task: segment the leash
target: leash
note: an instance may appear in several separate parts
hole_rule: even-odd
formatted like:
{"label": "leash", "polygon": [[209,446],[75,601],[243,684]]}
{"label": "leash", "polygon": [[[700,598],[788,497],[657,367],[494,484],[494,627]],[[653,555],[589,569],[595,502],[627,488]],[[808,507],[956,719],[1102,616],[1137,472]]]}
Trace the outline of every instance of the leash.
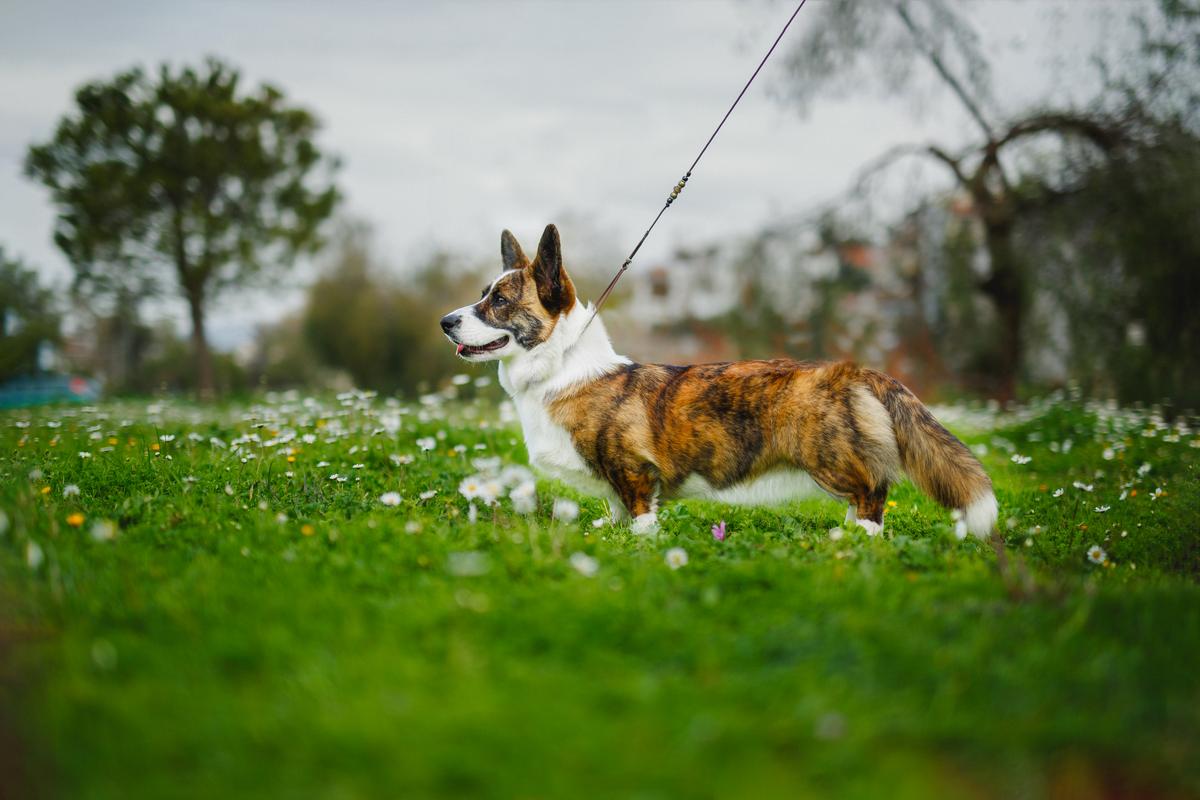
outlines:
{"label": "leash", "polygon": [[662,207],[594,305],[592,314],[581,330],[580,335],[588,328],[599,312],[600,308],[608,298],[661,217],[682,192],[697,165],[724,125],[779,43],[807,0],[801,0],[758,65],[680,181],[676,184]]}

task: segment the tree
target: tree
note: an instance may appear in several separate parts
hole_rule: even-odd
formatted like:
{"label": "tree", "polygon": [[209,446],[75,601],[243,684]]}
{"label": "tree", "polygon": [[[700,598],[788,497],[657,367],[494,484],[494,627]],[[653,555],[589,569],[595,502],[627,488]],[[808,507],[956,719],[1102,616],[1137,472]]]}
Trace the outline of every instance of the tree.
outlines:
{"label": "tree", "polygon": [[38,369],[38,350],[45,344],[56,344],[60,337],[60,318],[56,309],[52,292],[39,284],[37,273],[25,267],[20,261],[8,258],[0,247],[0,381],[19,375],[35,373]]}
{"label": "tree", "polygon": [[153,81],[139,67],[77,90],[74,112],[62,117],[51,141],[30,147],[25,164],[26,174],[44,183],[59,209],[54,238],[76,271],[77,285],[103,296],[128,299],[172,284],[190,311],[197,389],[204,398],[213,395],[214,377],[205,326],[208,305],[224,291],[258,282],[291,265],[299,254],[319,249],[322,224],[331,214],[339,197],[329,175],[337,164],[320,153],[313,139],[320,125],[311,112],[288,104],[281,90],[267,84],[243,94],[238,70],[211,58],[199,69],[162,67]]}
{"label": "tree", "polygon": [[994,393],[1004,400],[1014,396],[1021,372],[1023,351],[1022,330],[1028,313],[1031,277],[1015,240],[1018,222],[1077,189],[1073,186],[1053,185],[1032,174],[1018,174],[1015,166],[1017,149],[1050,138],[1067,147],[1084,146],[1106,155],[1114,154],[1126,142],[1124,119],[1092,109],[1037,109],[1005,121],[992,107],[990,71],[972,27],[948,0],[829,0],[789,55],[791,98],[805,104],[823,91],[861,85],[874,67],[889,91],[908,87],[918,67],[924,64],[936,82],[954,98],[977,130],[976,142],[956,152],[937,142],[900,146],[886,153],[864,172],[864,178],[906,156],[926,158],[946,171],[957,186],[971,197],[973,212],[981,224],[990,268],[977,287],[994,304],[999,322]]}
{"label": "tree", "polygon": [[[461,298],[477,291],[484,278],[474,276],[466,286],[440,257],[401,283],[391,278],[373,253],[370,229],[361,223],[351,222],[341,227],[332,247],[332,256],[318,280],[310,287],[302,324],[308,344],[328,367],[346,371],[357,386],[388,392],[411,392],[458,368],[458,363],[437,322],[445,312],[446,298]],[[430,291],[430,284],[448,287],[441,291]]]}

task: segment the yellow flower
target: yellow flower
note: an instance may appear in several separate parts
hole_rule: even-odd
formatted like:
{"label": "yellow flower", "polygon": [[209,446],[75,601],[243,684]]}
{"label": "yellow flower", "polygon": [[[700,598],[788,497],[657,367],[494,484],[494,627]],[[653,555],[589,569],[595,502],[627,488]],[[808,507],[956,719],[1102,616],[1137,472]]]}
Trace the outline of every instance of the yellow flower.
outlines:
{"label": "yellow flower", "polygon": [[49,494],[50,490],[51,492],[51,488],[48,484],[47,486],[43,486],[40,491],[40,493],[44,495]]}
{"label": "yellow flower", "polygon": [[301,531],[302,535],[306,536],[312,536],[315,532],[315,528],[310,524],[306,523],[301,526]]}
{"label": "yellow flower", "polygon": [[150,445],[150,449],[153,451],[159,451],[160,449],[160,444],[157,442],[155,442]]}
{"label": "yellow flower", "polygon": [[286,459],[288,463],[293,463],[296,461],[296,457],[293,455],[288,455]]}
{"label": "yellow flower", "polygon": [[109,437],[107,440],[107,445],[114,446],[118,444],[118,439],[115,437]]}
{"label": "yellow flower", "polygon": [[75,512],[67,516],[66,520],[67,524],[73,527],[81,527],[85,520],[85,515],[79,512]]}
{"label": "yellow flower", "polygon": [[887,500],[887,505],[892,508],[897,507],[897,502],[893,500]]}

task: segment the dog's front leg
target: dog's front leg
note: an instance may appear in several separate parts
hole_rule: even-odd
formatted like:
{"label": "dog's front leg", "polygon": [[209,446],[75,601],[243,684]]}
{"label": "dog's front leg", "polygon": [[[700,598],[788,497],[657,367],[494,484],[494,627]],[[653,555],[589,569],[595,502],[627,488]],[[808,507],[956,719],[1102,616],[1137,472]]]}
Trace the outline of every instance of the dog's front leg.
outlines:
{"label": "dog's front leg", "polygon": [[607,476],[610,484],[632,518],[631,531],[638,535],[652,535],[658,532],[658,524],[656,510],[656,498],[658,482],[657,472],[650,463],[632,465],[620,465],[610,470]]}

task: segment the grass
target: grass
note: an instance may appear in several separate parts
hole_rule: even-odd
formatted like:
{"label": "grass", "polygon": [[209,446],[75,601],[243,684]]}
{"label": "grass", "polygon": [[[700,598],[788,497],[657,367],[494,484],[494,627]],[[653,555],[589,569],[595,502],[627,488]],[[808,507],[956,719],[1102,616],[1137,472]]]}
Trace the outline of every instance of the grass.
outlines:
{"label": "grass", "polygon": [[[1152,414],[1056,399],[1008,415],[945,408],[948,420],[979,452],[997,487],[1010,567],[1004,578],[988,543],[956,540],[949,515],[905,483],[893,492],[884,538],[836,529],[845,508],[828,500],[779,509],[738,509],[703,503],[670,503],[657,541],[589,523],[603,512],[597,502],[541,482],[534,516],[480,505],[475,523],[458,488],[478,457],[523,462],[519,430],[492,402],[430,399],[417,406],[352,394],[324,402],[272,396],[255,406],[211,410],[173,403],[7,413],[0,425],[0,796],[93,798],[180,797],[915,797],[1196,796],[1200,791],[1200,502],[1196,434],[1164,424]],[[556,497],[575,497],[583,508],[578,521],[554,520],[549,512]],[[686,550],[688,564],[671,570],[663,556],[673,546]],[[574,552],[594,557],[598,570],[589,577],[573,565]],[[723,518],[729,538],[718,543],[708,529]],[[397,507],[379,501],[389,490],[403,495]],[[1093,544],[1106,551],[1101,565],[1087,558]]]}

